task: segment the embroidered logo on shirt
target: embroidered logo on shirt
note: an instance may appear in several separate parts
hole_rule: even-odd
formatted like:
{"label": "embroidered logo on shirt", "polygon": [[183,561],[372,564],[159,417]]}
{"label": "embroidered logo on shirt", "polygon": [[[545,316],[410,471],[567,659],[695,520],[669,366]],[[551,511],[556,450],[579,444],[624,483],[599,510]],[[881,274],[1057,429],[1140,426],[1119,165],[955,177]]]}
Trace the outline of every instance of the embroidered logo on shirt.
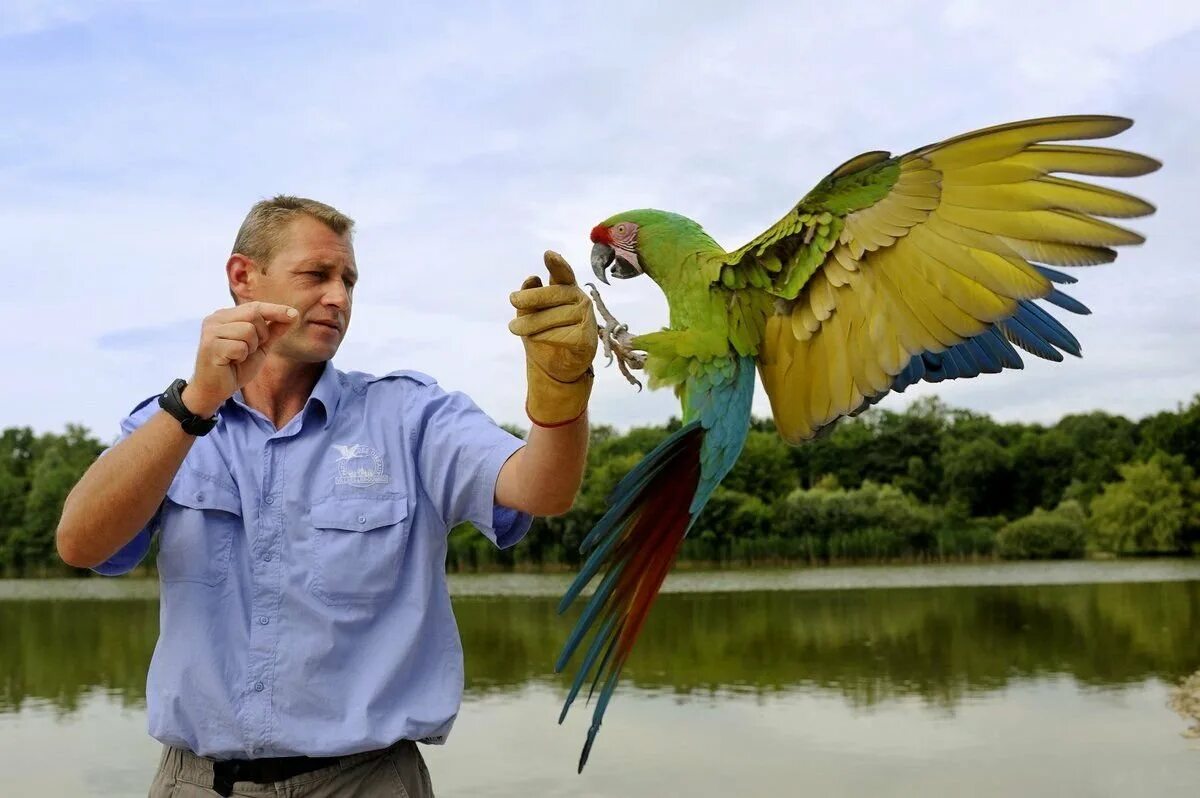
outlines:
{"label": "embroidered logo on shirt", "polygon": [[334,482],[338,484],[345,484],[362,487],[388,483],[390,479],[384,468],[383,458],[373,447],[362,444],[339,445],[334,443],[333,448],[341,454],[336,463],[338,472]]}

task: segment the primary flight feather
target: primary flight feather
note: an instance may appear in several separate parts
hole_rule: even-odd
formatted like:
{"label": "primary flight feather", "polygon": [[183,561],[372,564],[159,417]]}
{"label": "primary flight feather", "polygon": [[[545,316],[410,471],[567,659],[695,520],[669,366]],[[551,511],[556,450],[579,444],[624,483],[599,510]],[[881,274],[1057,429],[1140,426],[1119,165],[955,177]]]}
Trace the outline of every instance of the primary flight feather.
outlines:
{"label": "primary flight feather", "polygon": [[834,170],[773,226],[740,249],[728,253],[691,219],[660,210],[636,210],[615,215],[593,228],[592,268],[601,280],[647,275],[664,290],[670,309],[668,328],[632,337],[611,321],[603,336],[625,366],[645,368],[651,388],[671,386],[682,402],[683,425],[630,471],[609,496],[608,510],[581,545],[586,561],[558,607],[564,611],[597,574],[604,574],[564,646],[557,670],[582,650],[582,660],[562,710],[561,721],[589,679],[588,696],[600,688],[578,769],[585,764],[624,664],[683,540],[718,484],[734,465],[746,440],[757,370],[781,436],[794,445],[810,439],[833,423],[917,382],[970,377],[1023,366],[1018,348],[1051,361],[1082,353],[1076,338],[1039,303],[1044,302],[1072,313],[1091,312],[1055,286],[1077,281],[1054,267],[1086,266],[1114,261],[1116,246],[1142,243],[1142,236],[1102,219],[1147,216],[1154,206],[1136,197],[1058,174],[1127,177],[1153,172],[1160,162],[1133,152],[1055,142],[1108,138],[1129,128],[1131,120],[1109,116],[1061,116],[1010,123],[966,134],[895,157],[880,151],[861,154]]}

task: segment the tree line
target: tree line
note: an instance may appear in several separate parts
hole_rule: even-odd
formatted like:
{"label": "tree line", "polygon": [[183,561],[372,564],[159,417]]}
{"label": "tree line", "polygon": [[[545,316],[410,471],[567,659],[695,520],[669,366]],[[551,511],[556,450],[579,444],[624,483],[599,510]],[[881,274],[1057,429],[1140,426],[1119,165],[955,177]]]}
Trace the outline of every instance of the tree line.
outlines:
{"label": "tree line", "polygon": [[[679,554],[683,564],[812,564],[896,561],[923,562],[1002,558],[1064,558],[1094,555],[1200,555],[1200,399],[1199,394],[1189,404],[1135,421],[1104,412],[1069,415],[1050,425],[996,421],[981,413],[949,407],[936,398],[922,399],[900,412],[877,408],[837,424],[831,433],[796,448],[779,439],[770,419],[755,419],[739,462],[717,490]],[[0,574],[47,575],[72,572],[55,555],[54,533],[66,494],[105,446],[82,426],[68,425],[65,432],[36,434],[29,428],[9,428],[0,433]],[[571,568],[579,563],[578,544],[605,511],[608,496],[621,477],[681,423],[676,418],[665,424],[620,432],[608,425],[593,426],[584,483],[573,508],[563,516],[536,519],[525,541],[501,552],[466,524],[451,531],[447,567],[454,570]]]}
{"label": "tree line", "polygon": [[[1054,424],[1001,423],[981,413],[948,407],[935,396],[917,401],[901,412],[878,408],[838,423],[830,434],[795,448],[782,442],[769,419],[755,419],[740,459],[709,502],[680,551],[680,563],[727,565],[874,562],[928,562],[1002,558],[1027,559],[1141,555],[1200,555],[1200,394],[1189,404],[1136,421],[1100,411],[1066,416]],[[563,516],[536,520],[525,542],[511,550],[497,551],[469,527],[452,531],[449,567],[462,569],[573,567],[579,563],[578,544],[605,511],[608,495],[622,476],[681,423],[676,418],[664,426],[634,428],[622,434],[608,426],[594,426],[584,484],[573,509]]]}

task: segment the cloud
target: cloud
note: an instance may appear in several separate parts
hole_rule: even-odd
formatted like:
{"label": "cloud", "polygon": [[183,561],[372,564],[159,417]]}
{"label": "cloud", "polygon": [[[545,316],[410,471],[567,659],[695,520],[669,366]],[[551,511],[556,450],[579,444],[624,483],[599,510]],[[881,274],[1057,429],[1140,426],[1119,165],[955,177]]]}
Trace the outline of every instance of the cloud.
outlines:
{"label": "cloud", "polygon": [[[632,207],[663,207],[697,218],[727,247],[736,247],[772,223],[836,164],[867,149],[906,150],[983,125],[1050,113],[1105,112],[1133,115],[1139,124],[1113,143],[1163,158],[1163,171],[1122,186],[1157,202],[1160,214],[1136,224],[1149,241],[1109,266],[1083,271],[1076,293],[1096,314],[1065,320],[1083,341],[1086,358],[935,388],[948,401],[1010,418],[1050,420],[1066,412],[1099,408],[1135,415],[1173,406],[1200,388],[1193,304],[1200,282],[1191,266],[1198,151],[1200,12],[1192,4],[982,3],[846,3],[820,7],[783,2],[559,5],[539,2],[439,7],[311,2],[279,12],[256,4],[24,3],[0,30],[1,101],[9,111],[0,141],[0,260],[7,285],[0,308],[16,330],[34,330],[35,343],[13,352],[10,368],[29,390],[5,396],[0,424],[55,429],[72,420],[109,431],[134,402],[191,371],[190,324],[228,302],[222,271],[236,228],[254,200],[280,192],[315,195],[358,219],[359,303],[338,367],[376,372],[416,367],[471,395],[498,421],[524,422],[522,349],[507,331],[509,291],[541,268],[541,251],[556,248],[586,274],[589,229],[602,218]],[[660,422],[679,409],[669,392],[634,393],[614,371],[599,371],[592,417],[618,426]],[[609,307],[637,332],[667,324],[666,301],[650,281],[634,280],[604,291]],[[75,402],[79,374],[87,374],[89,403]],[[896,409],[929,388],[885,401]],[[760,391],[755,412],[769,412]]]}

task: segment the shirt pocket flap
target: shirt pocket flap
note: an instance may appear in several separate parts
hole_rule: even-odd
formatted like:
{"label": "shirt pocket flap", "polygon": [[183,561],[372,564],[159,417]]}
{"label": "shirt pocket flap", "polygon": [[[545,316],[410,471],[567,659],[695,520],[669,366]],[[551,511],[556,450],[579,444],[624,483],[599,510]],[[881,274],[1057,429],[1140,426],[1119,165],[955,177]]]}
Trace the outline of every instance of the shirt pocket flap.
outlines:
{"label": "shirt pocket flap", "polygon": [[159,533],[158,572],[164,582],[197,582],[214,587],[224,581],[228,573],[233,539],[245,535],[239,495],[210,476],[200,477],[197,472],[181,470],[168,489],[161,511]]}
{"label": "shirt pocket flap", "polygon": [[241,516],[240,497],[224,488],[215,484],[205,484],[193,479],[184,480],[176,479],[168,488],[167,497],[176,504],[196,510],[218,510]]}
{"label": "shirt pocket flap", "polygon": [[365,532],[398,524],[408,516],[407,502],[400,500],[382,500],[378,497],[360,499],[336,499],[313,505],[311,512],[311,524],[316,528],[358,532]]}

